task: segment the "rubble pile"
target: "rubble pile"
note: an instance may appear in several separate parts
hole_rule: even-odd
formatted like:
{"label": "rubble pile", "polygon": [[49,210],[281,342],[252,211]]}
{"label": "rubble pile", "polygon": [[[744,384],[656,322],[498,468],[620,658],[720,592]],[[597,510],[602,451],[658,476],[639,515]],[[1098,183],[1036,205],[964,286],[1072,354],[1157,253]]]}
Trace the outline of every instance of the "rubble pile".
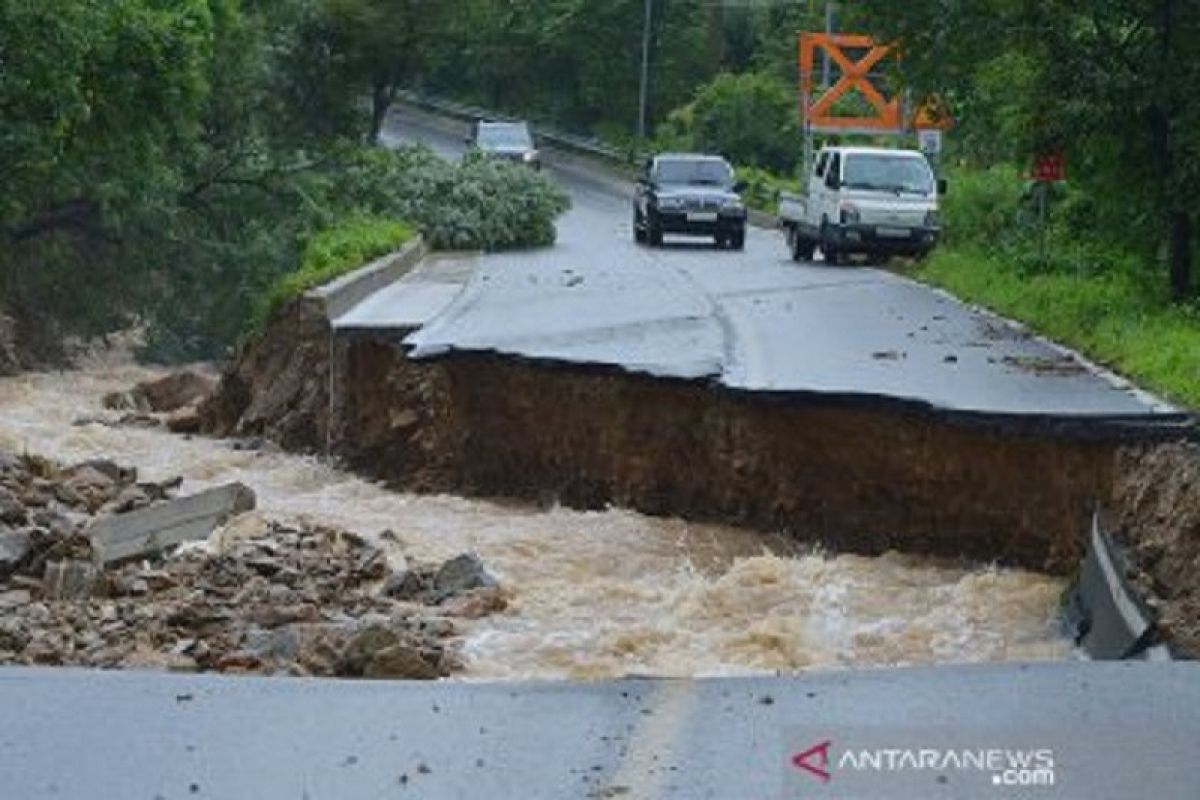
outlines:
{"label": "rubble pile", "polygon": [[51,665],[351,677],[430,679],[447,675],[460,667],[456,652],[458,621],[504,610],[506,596],[476,557],[467,553],[441,564],[409,564],[394,570],[382,549],[354,533],[313,526],[295,527],[269,521],[256,512],[243,513],[211,533],[177,547],[148,551],[121,563],[106,563],[91,525],[100,518],[160,504],[170,506],[169,492],[179,483],[137,483],[135,471],[100,460],[63,468],[37,457],[0,454],[0,664]]}

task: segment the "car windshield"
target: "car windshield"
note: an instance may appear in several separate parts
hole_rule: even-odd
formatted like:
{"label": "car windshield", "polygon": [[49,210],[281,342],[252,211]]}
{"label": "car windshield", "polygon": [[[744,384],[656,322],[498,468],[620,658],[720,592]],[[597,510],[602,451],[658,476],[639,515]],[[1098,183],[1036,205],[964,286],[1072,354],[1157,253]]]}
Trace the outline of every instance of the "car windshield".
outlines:
{"label": "car windshield", "polygon": [[731,168],[725,162],[713,159],[677,159],[675,160],[661,160],[657,163],[656,172],[657,180],[662,183],[690,184],[726,186],[733,184],[733,176]]}
{"label": "car windshield", "polygon": [[523,124],[489,124],[480,126],[477,137],[477,144],[483,149],[532,149],[532,140],[527,127]]}
{"label": "car windshield", "polygon": [[853,154],[846,157],[844,172],[844,185],[848,188],[922,194],[930,194],[933,189],[933,177],[926,163],[921,158],[875,154]]}

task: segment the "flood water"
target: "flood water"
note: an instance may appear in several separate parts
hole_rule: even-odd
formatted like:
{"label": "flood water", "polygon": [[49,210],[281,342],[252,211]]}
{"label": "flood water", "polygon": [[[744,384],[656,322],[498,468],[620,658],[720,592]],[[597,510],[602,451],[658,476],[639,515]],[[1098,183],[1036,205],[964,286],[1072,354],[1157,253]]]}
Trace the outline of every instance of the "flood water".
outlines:
{"label": "flood water", "polygon": [[809,553],[784,539],[732,528],[645,517],[628,511],[580,512],[563,509],[539,510],[447,496],[424,496],[394,492],[310,458],[275,452],[236,451],[226,442],[102,424],[73,424],[82,417],[103,416],[101,397],[157,373],[124,363],[97,361],[78,371],[0,379],[0,448],[25,450],[65,461],[101,456],[137,466],[144,479],[185,478],[184,493],[238,480],[255,489],[263,514],[286,520],[309,519],[373,536],[390,529],[401,541],[389,551],[394,560],[443,558],[475,550],[512,594],[508,612],[470,624],[465,645],[468,678],[597,678],[630,675],[708,676],[840,667],[1070,658],[1071,646],[1059,633],[1056,616],[1062,580],[1018,570],[958,566],[894,554],[873,558]]}

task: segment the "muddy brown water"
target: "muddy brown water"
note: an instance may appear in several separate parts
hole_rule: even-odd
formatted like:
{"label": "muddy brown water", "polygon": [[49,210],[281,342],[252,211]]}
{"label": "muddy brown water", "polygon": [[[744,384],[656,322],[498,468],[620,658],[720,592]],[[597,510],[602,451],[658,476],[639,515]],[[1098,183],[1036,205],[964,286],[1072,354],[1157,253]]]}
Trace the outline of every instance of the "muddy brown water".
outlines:
{"label": "muddy brown water", "polygon": [[444,558],[466,550],[477,551],[513,595],[509,612],[470,624],[465,642],[468,678],[600,678],[633,674],[687,676],[743,674],[839,667],[1070,658],[1071,646],[1059,633],[1056,613],[1063,580],[1022,570],[964,566],[892,553],[873,558],[813,553],[785,539],[740,529],[649,517],[622,510],[579,512],[558,508],[542,510],[453,497],[393,492],[313,458],[277,452],[238,451],[222,440],[178,437],[162,431],[74,423],[82,417],[105,416],[99,398],[159,373],[110,360],[72,371],[0,379],[0,447],[34,452],[65,461],[102,456],[136,465],[146,479],[183,475],[185,493],[228,481],[242,481],[257,491],[261,512],[284,520],[305,518],[374,535],[390,529],[400,538],[390,553],[394,560]]}

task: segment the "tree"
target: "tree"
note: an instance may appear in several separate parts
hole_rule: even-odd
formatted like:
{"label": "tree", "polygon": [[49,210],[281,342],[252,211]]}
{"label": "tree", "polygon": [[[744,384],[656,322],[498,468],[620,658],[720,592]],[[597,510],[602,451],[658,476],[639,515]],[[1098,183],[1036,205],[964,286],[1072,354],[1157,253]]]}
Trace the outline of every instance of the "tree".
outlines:
{"label": "tree", "polygon": [[440,33],[455,4],[437,0],[321,0],[321,16],[313,22],[324,32],[329,50],[351,86],[363,86],[369,90],[371,110],[367,141],[374,142],[378,139],[388,112],[398,92],[406,83],[414,81],[428,62],[431,53],[441,45]]}
{"label": "tree", "polygon": [[[1115,0],[1082,4],[1060,0],[1032,3],[998,0],[956,5],[950,14],[941,0],[915,0],[900,5],[882,0],[862,0],[853,6],[858,22],[880,38],[903,43],[905,80],[918,89],[941,91],[965,107],[1024,120],[1023,157],[1051,149],[1067,149],[1072,160],[1072,179],[1119,210],[1123,225],[1155,237],[1167,253],[1169,284],[1176,298],[1191,295],[1195,209],[1189,201],[1200,187],[1200,106],[1193,89],[1200,77],[1200,65],[1190,56],[1200,45],[1200,5],[1186,0]],[[996,103],[996,64],[1020,64],[1021,95]]]}
{"label": "tree", "polygon": [[739,165],[762,167],[780,173],[790,173],[796,166],[801,138],[796,109],[795,89],[766,74],[747,73],[740,75],[725,73],[700,89],[692,108],[693,139],[700,149],[720,152]]}

